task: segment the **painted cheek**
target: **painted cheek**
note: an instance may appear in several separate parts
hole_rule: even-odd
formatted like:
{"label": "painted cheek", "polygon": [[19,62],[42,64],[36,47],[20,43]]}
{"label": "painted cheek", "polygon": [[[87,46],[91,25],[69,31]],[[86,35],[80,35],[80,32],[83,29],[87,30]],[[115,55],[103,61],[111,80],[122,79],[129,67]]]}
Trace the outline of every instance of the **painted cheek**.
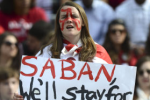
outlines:
{"label": "painted cheek", "polygon": [[74,19],[74,22],[76,27],[79,32],[81,29],[80,21],[78,19]]}

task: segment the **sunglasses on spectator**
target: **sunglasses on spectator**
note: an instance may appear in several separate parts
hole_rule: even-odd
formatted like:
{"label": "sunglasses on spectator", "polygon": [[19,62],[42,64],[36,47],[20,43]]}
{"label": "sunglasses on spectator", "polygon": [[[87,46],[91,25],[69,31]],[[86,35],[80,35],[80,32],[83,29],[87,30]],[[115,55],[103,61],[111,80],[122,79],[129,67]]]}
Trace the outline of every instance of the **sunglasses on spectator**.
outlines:
{"label": "sunglasses on spectator", "polygon": [[139,71],[139,75],[143,76],[144,72],[147,72],[150,76],[150,69],[148,69],[144,71],[142,70]]}
{"label": "sunglasses on spectator", "polygon": [[6,42],[2,42],[7,46],[9,46],[16,45],[14,46],[18,47],[18,43],[12,43],[9,41],[4,41]]}
{"label": "sunglasses on spectator", "polygon": [[120,34],[127,32],[125,30],[113,29],[109,31],[111,32],[110,33],[115,35],[118,31]]}

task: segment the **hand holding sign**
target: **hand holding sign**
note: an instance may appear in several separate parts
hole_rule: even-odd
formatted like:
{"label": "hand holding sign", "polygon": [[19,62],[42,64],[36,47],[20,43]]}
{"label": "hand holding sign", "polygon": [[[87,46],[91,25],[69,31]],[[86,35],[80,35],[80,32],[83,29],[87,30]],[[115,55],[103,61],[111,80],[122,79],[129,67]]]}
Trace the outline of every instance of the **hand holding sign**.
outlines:
{"label": "hand holding sign", "polygon": [[13,100],[25,100],[22,98],[24,97],[20,95],[16,93],[15,92]]}

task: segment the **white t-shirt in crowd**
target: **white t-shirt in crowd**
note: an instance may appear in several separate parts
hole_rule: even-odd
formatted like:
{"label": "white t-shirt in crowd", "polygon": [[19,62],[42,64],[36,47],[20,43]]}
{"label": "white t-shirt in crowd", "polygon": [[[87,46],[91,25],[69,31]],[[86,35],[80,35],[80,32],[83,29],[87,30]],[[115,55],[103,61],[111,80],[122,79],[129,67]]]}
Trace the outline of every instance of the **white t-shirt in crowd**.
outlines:
{"label": "white t-shirt in crowd", "polygon": [[119,18],[123,19],[125,21],[127,28],[132,43],[139,45],[142,44],[140,45],[145,45],[145,41],[147,40],[148,32],[149,34],[150,18],[150,0],[146,0],[144,4],[141,5],[141,6],[136,3],[135,0],[128,0],[124,2],[121,5],[116,8],[116,17]]}

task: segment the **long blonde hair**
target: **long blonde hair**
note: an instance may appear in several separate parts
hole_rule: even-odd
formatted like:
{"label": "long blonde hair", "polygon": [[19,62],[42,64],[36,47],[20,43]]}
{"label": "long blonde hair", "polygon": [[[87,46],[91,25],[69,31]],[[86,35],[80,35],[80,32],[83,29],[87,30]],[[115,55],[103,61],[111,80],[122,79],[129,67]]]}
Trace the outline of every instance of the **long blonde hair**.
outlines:
{"label": "long blonde hair", "polygon": [[[69,2],[64,3],[58,10],[57,12],[55,24],[55,38],[52,44],[53,44],[50,50],[52,54],[52,58],[60,58],[61,51],[63,48],[63,38],[61,30],[59,25],[59,21],[60,11],[63,6],[72,6],[76,8],[79,12],[81,16],[82,20],[84,24],[84,26],[82,26],[81,35],[80,40],[81,38],[82,44],[83,42],[82,49],[80,51],[79,56],[79,60],[82,61],[91,61],[95,55],[96,53],[96,46],[94,42],[89,33],[88,22],[85,12],[83,8],[77,4],[73,2],[69,1]],[[42,48],[41,54],[43,53],[43,49]]]}

